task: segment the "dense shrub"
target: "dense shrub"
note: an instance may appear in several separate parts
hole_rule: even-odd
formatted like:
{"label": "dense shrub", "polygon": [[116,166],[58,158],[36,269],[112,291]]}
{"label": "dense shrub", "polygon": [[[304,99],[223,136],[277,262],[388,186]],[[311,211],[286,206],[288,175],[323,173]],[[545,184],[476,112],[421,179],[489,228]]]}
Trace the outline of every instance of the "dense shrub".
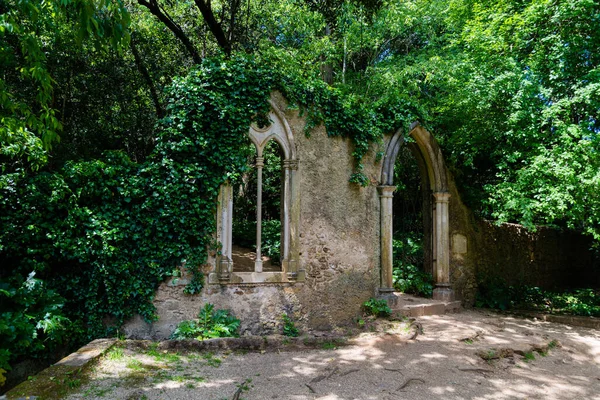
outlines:
{"label": "dense shrub", "polygon": [[476,306],[502,310],[529,310],[553,313],[600,317],[600,291],[592,289],[576,289],[564,291],[552,291],[525,285],[509,285],[499,278],[480,280],[476,300]]}
{"label": "dense shrub", "polygon": [[33,271],[24,281],[0,282],[0,342],[2,346],[0,350],[0,387],[4,381],[3,373],[11,369],[10,365],[11,361],[26,356],[37,356],[44,350],[54,350],[63,343],[71,323],[63,314],[62,310],[64,299],[54,291],[48,289],[44,282],[35,278]]}

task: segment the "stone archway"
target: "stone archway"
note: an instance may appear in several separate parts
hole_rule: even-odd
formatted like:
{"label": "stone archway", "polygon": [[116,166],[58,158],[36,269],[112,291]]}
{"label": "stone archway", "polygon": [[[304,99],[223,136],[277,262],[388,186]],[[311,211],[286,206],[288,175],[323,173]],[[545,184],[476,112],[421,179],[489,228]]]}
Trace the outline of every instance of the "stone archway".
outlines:
{"label": "stone archway", "polygon": [[[417,160],[423,176],[430,190],[431,196],[431,229],[426,230],[431,236],[429,240],[432,245],[432,253],[429,267],[432,271],[435,287],[433,293],[434,299],[449,301],[454,299],[454,294],[450,282],[449,198],[447,171],[440,148],[432,135],[416,122],[411,125],[408,133],[415,141],[419,156]],[[394,175],[394,165],[400,148],[404,143],[404,135],[401,128],[393,136],[387,146],[384,158],[379,189],[381,208],[381,279],[380,290],[381,294],[393,292],[393,277],[392,273],[393,261],[392,241],[393,237],[393,193],[396,188],[393,181]]]}

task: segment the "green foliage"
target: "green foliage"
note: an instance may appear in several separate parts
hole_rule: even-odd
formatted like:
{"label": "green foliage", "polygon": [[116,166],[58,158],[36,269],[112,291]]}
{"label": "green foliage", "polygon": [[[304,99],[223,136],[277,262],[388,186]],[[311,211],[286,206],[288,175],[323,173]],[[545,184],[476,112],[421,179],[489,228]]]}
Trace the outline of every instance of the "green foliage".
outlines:
{"label": "green foliage", "polygon": [[2,345],[0,352],[0,369],[5,371],[11,369],[10,364],[23,357],[37,355],[43,351],[53,351],[64,342],[71,322],[64,316],[62,308],[65,300],[57,294],[54,290],[50,290],[44,282],[35,278],[35,272],[31,272],[25,281],[0,282],[0,341]]}
{"label": "green foliage", "polygon": [[371,298],[362,305],[364,310],[367,315],[372,315],[376,317],[386,317],[391,315],[392,311],[388,305],[386,300],[380,299]]}
{"label": "green foliage", "polygon": [[242,58],[227,61],[220,59],[207,60],[202,66],[174,83],[170,96],[168,115],[162,122],[153,153],[142,163],[134,163],[121,152],[107,152],[102,160],[68,163],[59,172],[34,174],[22,172],[0,175],[0,218],[3,228],[0,234],[0,256],[6,272],[18,276],[34,269],[66,298],[65,313],[80,323],[74,337],[88,338],[109,335],[126,319],[139,312],[148,322],[155,318],[151,301],[157,286],[175,267],[183,263],[194,276],[186,292],[199,293],[204,282],[200,268],[206,260],[206,247],[212,243],[215,226],[214,215],[219,187],[225,180],[243,171],[248,156],[239,147],[240,140],[245,140],[247,128],[255,116],[264,115],[268,107],[267,99],[272,85],[266,70]]}
{"label": "green foliage", "polygon": [[84,39],[91,37],[97,39],[96,44],[110,41],[113,48],[120,49],[128,40],[129,15],[122,1],[107,0],[97,1],[55,0],[41,2],[29,0],[5,0],[0,6],[0,65],[4,73],[0,81],[0,159],[4,163],[3,168],[28,166],[37,169],[47,161],[47,155],[44,150],[50,148],[52,143],[58,141],[58,134],[62,128],[53,100],[54,81],[48,69],[47,54],[55,44],[54,32],[61,26],[69,26],[73,38],[80,42]]}
{"label": "green foliage", "polygon": [[393,240],[393,245],[394,263],[393,268],[394,288],[400,292],[414,294],[426,297],[431,297],[433,293],[433,280],[432,275],[423,271],[423,243],[422,235],[412,234],[407,234],[401,239]]}
{"label": "green foliage", "polygon": [[512,286],[507,284],[500,278],[485,280],[479,283],[476,306],[504,310],[529,310],[545,312],[556,314],[567,314],[585,316],[600,316],[600,292],[593,289],[577,289],[561,292],[544,290],[540,288],[523,285]]}
{"label": "green foliage", "polygon": [[282,314],[283,326],[283,334],[284,336],[293,337],[298,337],[299,335],[299,331],[297,327],[295,325],[293,320],[285,313]]}
{"label": "green foliage", "polygon": [[241,321],[233,316],[226,310],[215,310],[214,305],[207,303],[200,311],[198,317],[198,321],[184,321],[179,324],[171,336],[174,339],[181,339],[194,338],[198,340],[202,340],[221,337],[237,337],[239,328]]}

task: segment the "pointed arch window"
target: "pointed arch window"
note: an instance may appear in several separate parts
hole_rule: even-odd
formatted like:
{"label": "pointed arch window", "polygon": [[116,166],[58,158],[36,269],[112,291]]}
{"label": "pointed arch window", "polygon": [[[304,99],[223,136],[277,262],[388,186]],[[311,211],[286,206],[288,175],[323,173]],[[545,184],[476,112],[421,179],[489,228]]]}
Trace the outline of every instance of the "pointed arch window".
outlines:
{"label": "pointed arch window", "polygon": [[[248,134],[256,150],[254,162],[256,187],[255,210],[256,244],[253,265],[248,268],[236,268],[232,230],[233,221],[235,212],[233,187],[229,182],[221,186],[219,197],[217,227],[217,239],[221,244],[221,250],[216,261],[215,273],[209,276],[209,283],[260,283],[289,282],[303,280],[304,276],[298,265],[298,235],[299,201],[297,186],[298,180],[298,164],[291,130],[285,118],[273,104],[270,116],[271,125],[261,128],[251,125]],[[270,229],[279,225],[280,234],[279,259],[280,267],[274,268],[272,259],[266,269],[264,254],[265,243],[264,238],[265,227]],[[263,179],[279,179],[280,184],[279,199],[279,224],[273,212],[264,213],[263,201],[277,202],[272,193],[265,193]],[[276,171],[280,176],[265,175],[265,154],[270,150],[276,150],[280,157],[268,157],[267,162],[279,162],[280,168],[270,168],[270,172]]]}

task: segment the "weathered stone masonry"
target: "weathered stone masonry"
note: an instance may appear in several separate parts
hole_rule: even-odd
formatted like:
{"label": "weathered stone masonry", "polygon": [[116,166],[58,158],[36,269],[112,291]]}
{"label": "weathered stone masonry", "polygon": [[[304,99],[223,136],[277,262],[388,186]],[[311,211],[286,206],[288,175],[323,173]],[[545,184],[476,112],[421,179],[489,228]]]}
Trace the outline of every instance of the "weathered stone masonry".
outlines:
{"label": "weathered stone masonry", "polygon": [[[372,183],[362,188],[348,182],[355,165],[350,140],[327,136],[324,127],[316,127],[308,139],[304,133],[305,120],[294,110],[290,110],[280,94],[274,93],[271,100],[271,126],[261,129],[249,126],[249,134],[257,148],[257,167],[261,168],[262,150],[269,140],[276,140],[283,149],[284,157],[282,268],[282,272],[263,272],[259,261],[252,272],[237,272],[231,260],[231,223],[233,215],[231,186],[224,185],[221,190],[217,215],[217,239],[222,245],[221,254],[213,253],[204,269],[208,282],[200,295],[190,296],[182,294],[188,278],[172,278],[160,285],[154,302],[160,320],[147,325],[138,316],[125,325],[124,332],[129,337],[152,339],[167,339],[181,320],[196,318],[201,307],[208,302],[231,311],[242,320],[241,333],[264,334],[280,331],[284,312],[291,316],[301,329],[326,329],[350,323],[360,314],[362,303],[372,296],[393,296],[392,267],[392,201],[396,183],[392,180],[396,155],[407,134],[415,140],[409,145],[421,169],[425,234],[425,269],[433,274],[436,283],[434,296],[440,299],[461,299],[466,306],[473,304],[476,290],[476,274],[518,275],[528,279],[541,273],[550,275],[541,280],[547,283],[564,278],[570,260],[563,251],[554,252],[555,256],[545,257],[551,247],[559,248],[566,243],[560,234],[516,235],[513,227],[498,227],[476,219],[464,205],[452,178],[445,166],[441,150],[430,133],[418,124],[413,124],[408,132],[399,131],[385,138],[383,146],[372,151],[364,159],[364,172]],[[569,237],[569,247],[584,253],[586,246],[579,237]],[[591,261],[589,252],[577,258],[581,265]],[[376,150],[386,154],[381,162],[376,162]]]}

